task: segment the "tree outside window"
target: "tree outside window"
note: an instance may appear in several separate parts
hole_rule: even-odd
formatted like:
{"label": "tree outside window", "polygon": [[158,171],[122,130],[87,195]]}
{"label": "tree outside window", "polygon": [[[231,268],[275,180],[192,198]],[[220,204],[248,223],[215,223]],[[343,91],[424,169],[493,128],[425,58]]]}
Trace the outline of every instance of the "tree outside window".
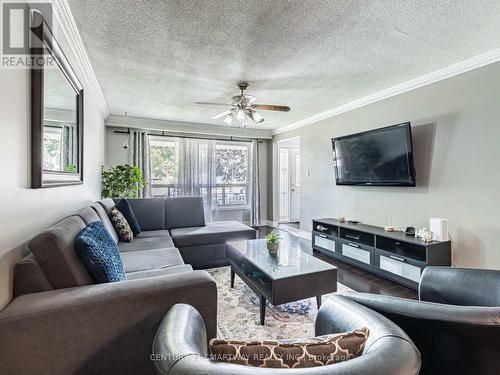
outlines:
{"label": "tree outside window", "polygon": [[[215,149],[215,153],[216,163],[215,167],[216,177],[216,185],[211,187],[213,198],[219,206],[240,205],[244,205],[248,203],[249,143],[222,141],[217,141]],[[176,186],[178,166],[176,143],[175,138],[170,137],[150,136],[150,143],[151,172],[152,182],[152,191],[154,196],[178,196],[178,190]],[[207,188],[202,186],[201,191],[202,196],[207,194]]]}

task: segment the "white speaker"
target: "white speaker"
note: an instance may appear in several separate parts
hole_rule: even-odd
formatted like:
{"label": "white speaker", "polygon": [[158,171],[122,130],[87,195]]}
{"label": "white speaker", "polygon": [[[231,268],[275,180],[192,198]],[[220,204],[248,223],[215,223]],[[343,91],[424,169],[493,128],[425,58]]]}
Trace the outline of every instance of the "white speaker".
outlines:
{"label": "white speaker", "polygon": [[433,234],[433,238],[432,239],[436,241],[448,241],[449,239],[448,228],[448,219],[440,218],[430,218],[430,230]]}

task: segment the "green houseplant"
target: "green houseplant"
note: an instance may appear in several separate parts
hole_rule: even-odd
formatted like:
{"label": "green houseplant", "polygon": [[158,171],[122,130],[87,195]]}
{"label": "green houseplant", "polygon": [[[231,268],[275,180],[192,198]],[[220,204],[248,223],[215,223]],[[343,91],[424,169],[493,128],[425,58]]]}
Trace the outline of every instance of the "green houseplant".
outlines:
{"label": "green houseplant", "polygon": [[126,164],[113,167],[106,171],[102,168],[102,198],[137,198],[140,189],[146,187],[147,183],[138,167]]}
{"label": "green houseplant", "polygon": [[281,238],[274,229],[271,232],[267,234],[264,238],[266,239],[267,244],[267,248],[270,254],[272,255],[276,255],[279,248],[279,241]]}

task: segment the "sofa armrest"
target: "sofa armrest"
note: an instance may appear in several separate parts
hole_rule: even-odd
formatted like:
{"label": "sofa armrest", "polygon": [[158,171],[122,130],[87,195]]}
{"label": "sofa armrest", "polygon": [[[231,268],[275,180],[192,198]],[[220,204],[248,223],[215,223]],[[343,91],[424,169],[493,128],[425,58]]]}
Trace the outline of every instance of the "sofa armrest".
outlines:
{"label": "sofa armrest", "polygon": [[0,315],[0,362],[2,366],[2,374],[34,373],[39,374],[95,374],[99,373],[144,374],[153,373],[153,364],[150,358],[153,339],[157,328],[166,312],[175,304],[182,303],[194,306],[200,313],[206,323],[208,339],[216,336],[217,291],[215,282],[206,271],[192,271],[178,274],[106,284],[99,284],[44,292],[17,297]]}
{"label": "sofa armrest", "polygon": [[421,278],[419,289],[419,294],[420,300],[424,301],[467,306],[500,306],[500,270],[494,270],[472,269],[430,266],[425,268]]}
{"label": "sofa armrest", "polygon": [[165,316],[160,325],[157,332],[152,345],[152,350],[154,354],[156,372],[160,374],[167,374],[171,368],[178,360],[191,355],[203,357],[207,357],[208,351],[206,332],[205,324],[198,311],[192,306],[184,304],[177,304],[172,307]]}
{"label": "sofa armrest", "polygon": [[392,320],[397,324],[402,320],[416,322],[419,320],[426,321],[440,321],[450,323],[482,325],[496,326],[500,327],[500,308],[495,308],[471,306],[458,306],[413,300],[396,297],[366,293],[346,292],[344,296],[385,316]]}
{"label": "sofa armrest", "polygon": [[497,353],[500,342],[500,308],[469,306],[458,306],[404,299],[387,296],[349,292],[344,294],[348,298],[377,312],[394,322],[406,332],[421,352],[422,358],[422,374],[496,374],[500,365],[500,358]]}

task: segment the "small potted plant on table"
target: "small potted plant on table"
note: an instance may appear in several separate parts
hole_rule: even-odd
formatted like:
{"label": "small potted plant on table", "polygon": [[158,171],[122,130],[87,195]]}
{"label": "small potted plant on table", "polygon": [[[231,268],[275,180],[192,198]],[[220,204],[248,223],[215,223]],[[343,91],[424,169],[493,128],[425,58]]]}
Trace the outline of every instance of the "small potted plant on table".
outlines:
{"label": "small potted plant on table", "polygon": [[275,256],[277,253],[279,248],[279,244],[280,236],[275,232],[277,231],[273,230],[265,236],[265,238],[267,242],[267,248],[270,254],[271,255]]}

